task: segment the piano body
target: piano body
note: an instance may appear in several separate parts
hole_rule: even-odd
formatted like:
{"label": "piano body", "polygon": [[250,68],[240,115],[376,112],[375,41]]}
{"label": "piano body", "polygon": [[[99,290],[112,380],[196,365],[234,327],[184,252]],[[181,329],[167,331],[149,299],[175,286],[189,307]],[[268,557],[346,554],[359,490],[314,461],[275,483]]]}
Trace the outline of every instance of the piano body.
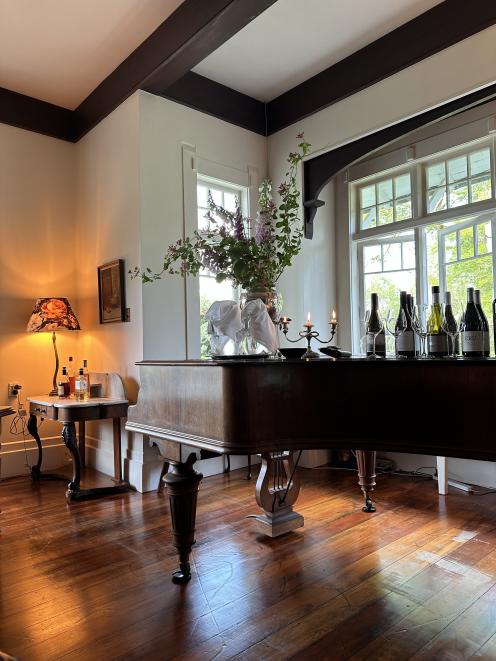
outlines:
{"label": "piano body", "polygon": [[171,467],[165,478],[170,499],[174,544],[179,554],[180,568],[172,577],[177,584],[190,579],[189,557],[194,540],[197,494],[202,475],[194,469],[195,453],[190,453],[186,461],[181,460],[180,445],[228,454],[262,454],[262,467],[256,484],[256,499],[263,511],[256,519],[257,530],[276,537],[303,525],[303,517],[293,509],[300,488],[293,456],[306,449],[354,448],[357,456],[359,484],[365,497],[364,512],[374,511],[371,495],[375,485],[375,457],[378,450],[491,460],[496,460],[496,447],[492,434],[492,414],[496,409],[496,359],[440,360],[388,360],[340,359],[268,361],[251,359],[231,361],[143,361],[139,363],[141,384],[137,404],[129,408],[126,430],[146,434],[157,442]]}

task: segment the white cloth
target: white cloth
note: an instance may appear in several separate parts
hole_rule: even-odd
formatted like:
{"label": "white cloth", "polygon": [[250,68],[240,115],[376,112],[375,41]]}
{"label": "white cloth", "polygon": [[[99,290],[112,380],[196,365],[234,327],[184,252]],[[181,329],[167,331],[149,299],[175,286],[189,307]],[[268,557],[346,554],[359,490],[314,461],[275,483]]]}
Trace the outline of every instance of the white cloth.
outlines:
{"label": "white cloth", "polygon": [[208,322],[208,333],[212,336],[217,336],[215,344],[216,348],[216,352],[220,353],[229,340],[237,341],[242,327],[241,314],[239,304],[235,301],[225,300],[227,301],[217,301],[213,303],[205,314],[205,318]]}
{"label": "white cloth", "polygon": [[271,320],[264,302],[260,299],[255,299],[247,302],[241,313],[241,321],[243,326],[248,330],[248,334],[256,341],[266,347],[271,353],[277,350],[278,346],[276,326]]}

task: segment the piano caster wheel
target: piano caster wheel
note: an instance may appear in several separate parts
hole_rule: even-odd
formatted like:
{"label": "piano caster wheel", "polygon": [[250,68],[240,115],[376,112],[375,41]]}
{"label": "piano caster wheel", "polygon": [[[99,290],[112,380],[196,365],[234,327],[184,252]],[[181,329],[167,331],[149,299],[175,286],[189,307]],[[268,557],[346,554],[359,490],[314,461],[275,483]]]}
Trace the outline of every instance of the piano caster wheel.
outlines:
{"label": "piano caster wheel", "polygon": [[363,512],[371,513],[376,512],[376,508],[371,500],[368,496],[365,500],[365,505],[362,509]]}
{"label": "piano caster wheel", "polygon": [[189,563],[184,564],[186,565],[181,564],[180,569],[173,572],[172,577],[172,582],[176,584],[185,584],[190,581],[191,577],[190,567]]}

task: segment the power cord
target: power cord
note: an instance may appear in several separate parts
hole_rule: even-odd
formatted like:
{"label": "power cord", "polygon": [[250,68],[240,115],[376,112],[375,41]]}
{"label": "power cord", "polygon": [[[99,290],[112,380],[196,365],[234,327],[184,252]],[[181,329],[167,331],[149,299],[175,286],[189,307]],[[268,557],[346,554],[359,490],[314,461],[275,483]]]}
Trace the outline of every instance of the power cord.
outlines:
{"label": "power cord", "polygon": [[[23,436],[23,444],[25,456],[25,467],[31,472],[31,466],[29,463],[26,441],[27,443],[27,412],[22,401],[20,391],[21,387],[19,385],[17,395],[17,404],[16,413],[11,422],[9,430],[11,435],[16,436]],[[42,420],[38,428],[40,428],[44,421]]]}

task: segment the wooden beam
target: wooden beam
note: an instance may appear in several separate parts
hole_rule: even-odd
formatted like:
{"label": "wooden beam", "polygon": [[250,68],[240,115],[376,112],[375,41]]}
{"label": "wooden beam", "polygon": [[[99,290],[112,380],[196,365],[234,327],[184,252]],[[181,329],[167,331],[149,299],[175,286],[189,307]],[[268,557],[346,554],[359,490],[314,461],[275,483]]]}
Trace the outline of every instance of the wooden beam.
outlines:
{"label": "wooden beam", "polygon": [[159,95],[164,97],[259,134],[265,136],[266,132],[265,104],[249,96],[236,91],[193,72],[189,72],[166,90]]}
{"label": "wooden beam", "polygon": [[0,87],[0,122],[9,125],[69,141],[74,141],[73,111]]}
{"label": "wooden beam", "polygon": [[496,83],[485,88],[469,94],[376,132],[358,139],[325,153],[305,161],[303,165],[303,182],[304,230],[306,238],[312,239],[313,235],[313,222],[317,209],[325,204],[317,198],[325,185],[330,181],[333,176],[359,159],[416,130],[474,107],[493,101],[496,97]]}
{"label": "wooden beam", "polygon": [[75,111],[78,138],[85,134],[136,90],[141,89],[154,93],[161,94],[205,58],[275,2],[274,0],[184,0],[180,6],[87,97]]}
{"label": "wooden beam", "polygon": [[297,86],[279,96],[267,104],[268,130],[269,135],[328,106],[356,93],[496,23],[496,3],[492,0],[446,0]]}

